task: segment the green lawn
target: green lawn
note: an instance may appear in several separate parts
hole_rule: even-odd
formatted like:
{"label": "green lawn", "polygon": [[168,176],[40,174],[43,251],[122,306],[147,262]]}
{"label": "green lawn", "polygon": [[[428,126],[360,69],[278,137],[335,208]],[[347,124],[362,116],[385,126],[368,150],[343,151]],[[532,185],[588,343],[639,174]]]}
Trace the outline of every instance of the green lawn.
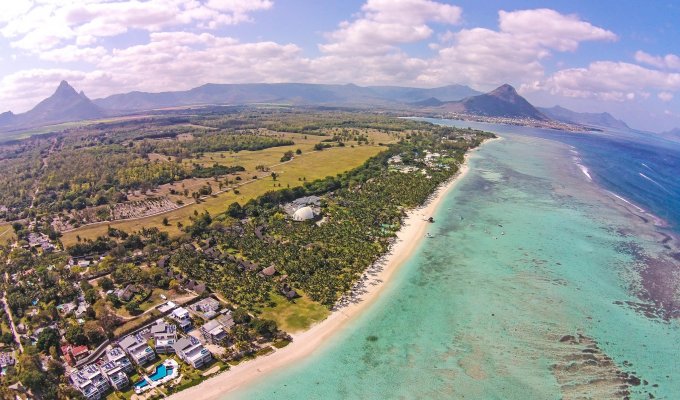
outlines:
{"label": "green lawn", "polygon": [[324,320],[330,313],[328,309],[322,305],[313,301],[305,296],[295,299],[292,303],[279,294],[272,294],[272,300],[276,305],[273,307],[269,307],[261,309],[260,317],[276,321],[279,328],[290,333],[302,331],[307,329],[314,323]]}

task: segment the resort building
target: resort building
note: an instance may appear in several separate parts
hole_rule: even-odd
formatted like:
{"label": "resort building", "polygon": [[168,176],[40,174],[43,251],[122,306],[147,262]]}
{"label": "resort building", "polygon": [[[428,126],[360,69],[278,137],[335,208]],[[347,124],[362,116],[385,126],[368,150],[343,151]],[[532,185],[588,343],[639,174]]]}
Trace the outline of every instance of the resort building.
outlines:
{"label": "resort building", "polygon": [[175,352],[181,359],[195,368],[199,368],[211,361],[213,355],[207,349],[203,347],[199,340],[192,336],[188,336],[181,339],[175,343],[174,348]]}
{"label": "resort building", "polygon": [[113,347],[106,352],[106,357],[108,361],[120,367],[123,372],[128,373],[132,372],[134,368],[133,364],[130,361],[123,350],[119,347]]}
{"label": "resort building", "polygon": [[161,319],[156,322],[150,329],[151,334],[154,340],[155,351],[160,354],[164,353],[173,352],[173,345],[177,340],[176,325],[169,324]]}
{"label": "resort building", "polygon": [[110,387],[109,381],[95,364],[86,366],[82,369],[75,372],[69,376],[74,387],[80,391],[87,400],[97,400],[103,397],[106,392]]}
{"label": "resort building", "polygon": [[[129,379],[122,366],[110,361],[105,363],[100,366],[101,370],[107,378],[113,388],[117,390],[124,390],[129,384]],[[127,362],[131,367],[131,363]]]}
{"label": "resort building", "polygon": [[137,335],[129,335],[119,342],[120,347],[128,353],[135,363],[142,365],[156,358],[156,355],[143,339]]}
{"label": "resort building", "polygon": [[234,326],[234,322],[230,312],[226,314],[221,315],[203,325],[200,329],[201,334],[207,342],[215,344],[221,344],[223,340],[227,337],[227,332]]}
{"label": "resort building", "polygon": [[200,331],[203,337],[207,342],[215,344],[219,344],[226,338],[227,334],[222,325],[215,319],[208,322],[201,326]]}
{"label": "resort building", "polygon": [[203,299],[191,306],[193,310],[197,312],[202,314],[203,318],[208,319],[208,320],[212,318],[217,315],[217,311],[218,311],[220,307],[220,303],[215,299],[211,297],[206,297],[208,298]]}
{"label": "resort building", "polygon": [[189,331],[192,326],[192,322],[190,318],[190,315],[188,310],[182,307],[179,307],[170,314],[170,318],[177,322],[181,329],[185,332]]}

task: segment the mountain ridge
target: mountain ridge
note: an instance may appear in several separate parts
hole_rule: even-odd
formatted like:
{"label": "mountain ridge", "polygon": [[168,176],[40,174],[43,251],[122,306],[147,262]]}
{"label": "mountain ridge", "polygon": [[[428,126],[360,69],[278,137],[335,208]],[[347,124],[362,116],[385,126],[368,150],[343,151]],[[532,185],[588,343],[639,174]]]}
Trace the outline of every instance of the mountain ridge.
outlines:
{"label": "mountain ridge", "polygon": [[598,113],[578,112],[557,105],[549,108],[538,107],[537,109],[549,117],[558,121],[588,126],[592,126],[602,128],[609,128],[627,131],[633,130],[623,121],[616,118],[607,112]]}
{"label": "mountain ridge", "polygon": [[447,100],[459,99],[480,93],[464,85],[451,85],[430,89],[394,86],[358,86],[353,84],[335,85],[299,83],[247,84],[219,84],[209,83],[185,91],[149,92],[136,91],[112,95],[104,98],[94,100],[94,103],[104,109],[124,111],[135,111],[173,106],[181,106],[205,104],[241,104],[271,102],[287,102],[295,104],[372,105],[403,104],[427,99],[436,95]]}

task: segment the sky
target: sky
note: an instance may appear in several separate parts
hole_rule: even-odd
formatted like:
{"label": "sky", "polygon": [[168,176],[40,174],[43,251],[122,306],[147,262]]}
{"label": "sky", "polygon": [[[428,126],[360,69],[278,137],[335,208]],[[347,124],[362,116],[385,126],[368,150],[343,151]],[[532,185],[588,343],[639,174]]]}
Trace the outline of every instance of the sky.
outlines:
{"label": "sky", "polygon": [[0,8],[0,111],[24,112],[52,93],[63,79],[93,99],[136,90],[153,92],[189,89],[207,83],[303,82],[424,87],[463,84],[484,92],[508,82],[536,106],[561,105],[580,112],[609,112],[638,130],[663,131],[680,126],[680,22],[680,2],[669,0],[627,1],[613,0],[530,1],[428,0],[6,0]]}

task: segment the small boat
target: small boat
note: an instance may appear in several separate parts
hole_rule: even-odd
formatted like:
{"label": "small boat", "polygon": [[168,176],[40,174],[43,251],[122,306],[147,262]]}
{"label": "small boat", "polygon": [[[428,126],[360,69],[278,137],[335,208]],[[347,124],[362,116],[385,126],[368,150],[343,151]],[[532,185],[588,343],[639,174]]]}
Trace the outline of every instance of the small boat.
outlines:
{"label": "small boat", "polygon": [[433,235],[428,232],[426,235],[427,238],[434,238],[434,235]]}

